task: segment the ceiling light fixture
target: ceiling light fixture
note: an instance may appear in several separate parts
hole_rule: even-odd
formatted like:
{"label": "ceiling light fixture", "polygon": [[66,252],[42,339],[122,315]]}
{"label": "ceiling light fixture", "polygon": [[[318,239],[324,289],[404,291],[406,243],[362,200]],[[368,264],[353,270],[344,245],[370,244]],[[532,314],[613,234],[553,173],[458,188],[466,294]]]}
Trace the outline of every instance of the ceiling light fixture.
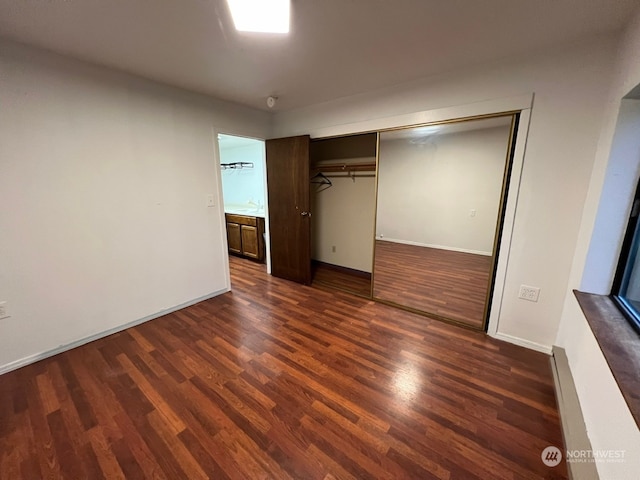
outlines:
{"label": "ceiling light fixture", "polygon": [[268,33],[289,33],[290,7],[290,0],[227,0],[233,19],[237,31]]}
{"label": "ceiling light fixture", "polygon": [[421,127],[416,127],[410,130],[412,137],[423,137],[426,135],[430,135],[438,132],[442,129],[440,125],[429,125]]}

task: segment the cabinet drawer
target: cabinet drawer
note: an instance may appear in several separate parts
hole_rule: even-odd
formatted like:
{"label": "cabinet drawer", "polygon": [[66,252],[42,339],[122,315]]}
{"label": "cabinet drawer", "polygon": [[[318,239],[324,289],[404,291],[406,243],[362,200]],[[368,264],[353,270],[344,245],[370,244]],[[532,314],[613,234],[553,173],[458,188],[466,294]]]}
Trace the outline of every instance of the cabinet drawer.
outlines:
{"label": "cabinet drawer", "polygon": [[234,223],[242,225],[257,226],[257,221],[256,217],[240,215],[232,214],[225,214],[227,223]]}

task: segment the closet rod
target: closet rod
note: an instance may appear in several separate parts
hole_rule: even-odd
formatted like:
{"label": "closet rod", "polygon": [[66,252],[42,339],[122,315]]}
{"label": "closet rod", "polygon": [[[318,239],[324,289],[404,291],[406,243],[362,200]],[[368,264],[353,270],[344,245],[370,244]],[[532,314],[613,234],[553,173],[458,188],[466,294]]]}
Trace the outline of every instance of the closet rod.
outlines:
{"label": "closet rod", "polygon": [[375,171],[376,169],[376,162],[371,163],[349,164],[336,164],[316,165],[312,167],[313,170],[319,172],[344,172]]}
{"label": "closet rod", "polygon": [[361,174],[353,173],[345,171],[343,175],[337,174],[331,174],[325,175],[325,177],[330,178],[359,178],[374,177],[374,179],[376,175],[372,173],[373,174]]}

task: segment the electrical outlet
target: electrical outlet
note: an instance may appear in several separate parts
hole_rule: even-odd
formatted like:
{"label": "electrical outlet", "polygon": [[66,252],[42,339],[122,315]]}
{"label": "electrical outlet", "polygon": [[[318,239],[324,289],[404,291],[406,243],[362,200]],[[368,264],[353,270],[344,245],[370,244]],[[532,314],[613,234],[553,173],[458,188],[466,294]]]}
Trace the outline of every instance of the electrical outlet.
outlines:
{"label": "electrical outlet", "polygon": [[7,306],[7,302],[5,301],[1,302],[0,303],[0,319],[2,319],[6,318],[10,316],[8,313]]}
{"label": "electrical outlet", "polygon": [[477,212],[476,209],[471,209],[469,212],[469,217],[475,217]]}
{"label": "electrical outlet", "polygon": [[521,285],[519,292],[518,297],[522,299],[534,302],[537,302],[539,297],[540,288],[525,285]]}
{"label": "electrical outlet", "polygon": [[215,205],[215,198],[213,194],[208,194],[207,193],[206,198],[207,207],[214,207]]}

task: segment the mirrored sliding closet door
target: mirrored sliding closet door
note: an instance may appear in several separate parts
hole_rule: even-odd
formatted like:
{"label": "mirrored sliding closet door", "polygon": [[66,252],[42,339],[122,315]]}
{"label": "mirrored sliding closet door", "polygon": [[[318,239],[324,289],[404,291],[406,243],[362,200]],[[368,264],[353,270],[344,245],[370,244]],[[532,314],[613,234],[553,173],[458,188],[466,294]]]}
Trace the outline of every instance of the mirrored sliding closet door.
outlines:
{"label": "mirrored sliding closet door", "polygon": [[479,119],[383,131],[379,135],[377,201],[373,290],[373,297],[388,303],[479,329],[485,327],[501,226],[510,160],[510,149],[516,118],[513,114]]}

